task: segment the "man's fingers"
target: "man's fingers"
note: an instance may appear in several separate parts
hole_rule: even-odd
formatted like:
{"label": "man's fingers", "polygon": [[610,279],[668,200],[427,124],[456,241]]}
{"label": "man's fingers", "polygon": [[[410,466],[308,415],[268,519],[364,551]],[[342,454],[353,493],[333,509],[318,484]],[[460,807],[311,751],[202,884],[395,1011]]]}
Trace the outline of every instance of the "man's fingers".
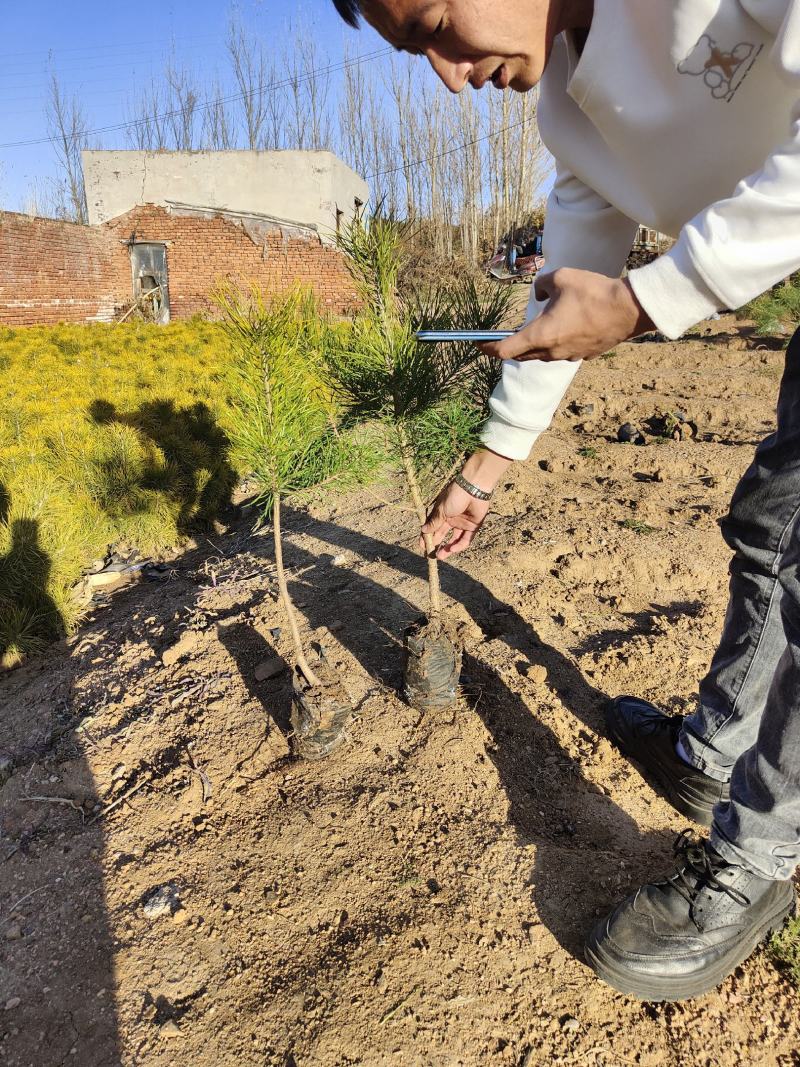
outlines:
{"label": "man's fingers", "polygon": [[438,546],[447,536],[451,528],[450,522],[441,510],[437,506],[430,514],[426,522],[421,529],[421,534],[419,542],[420,550],[425,552],[428,550],[425,542],[426,536],[430,537],[434,547]]}
{"label": "man's fingers", "polygon": [[543,351],[540,338],[539,320],[537,319],[526,327],[510,337],[498,342],[490,342],[478,346],[486,354],[502,360],[515,359],[524,355],[528,358],[543,358],[537,354]]}
{"label": "man's fingers", "polygon": [[440,547],[436,554],[439,559],[444,559],[453,554],[463,551],[468,548],[474,538],[476,531],[459,530],[450,541]]}

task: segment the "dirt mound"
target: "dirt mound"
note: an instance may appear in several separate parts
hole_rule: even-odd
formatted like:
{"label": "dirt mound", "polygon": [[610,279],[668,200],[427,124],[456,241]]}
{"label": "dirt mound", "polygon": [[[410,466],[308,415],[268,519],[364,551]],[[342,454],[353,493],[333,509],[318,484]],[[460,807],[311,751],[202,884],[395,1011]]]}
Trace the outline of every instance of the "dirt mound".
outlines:
{"label": "dirt mound", "polygon": [[[602,694],[632,691],[679,712],[691,708],[723,618],[728,555],[715,524],[756,443],[771,427],[783,354],[749,349],[725,319],[711,333],[680,344],[630,344],[582,369],[570,399],[529,464],[516,467],[475,550],[442,569],[442,585],[467,635],[460,702],[453,712],[421,714],[400,701],[403,633],[424,609],[423,569],[412,524],[364,493],[287,516],[290,585],[310,634],[343,677],[356,710],[347,746],[319,764],[292,761],[287,741],[292,693],[288,646],[266,535],[251,536],[245,516],[223,536],[173,561],[164,578],[119,593],[98,608],[74,639],[0,680],[1,756],[0,829],[0,1058],[11,1067],[198,1064],[339,1067],[346,1065],[695,1064],[796,1064],[800,1033],[794,990],[762,951],[715,992],[692,1004],[653,1007],[628,1000],[600,984],[581,961],[582,939],[596,918],[645,878],[669,869],[671,841],[684,824],[601,735]],[[678,409],[698,427],[690,441],[651,437],[647,421]],[[618,444],[617,429],[626,420],[645,428],[646,445]]]}

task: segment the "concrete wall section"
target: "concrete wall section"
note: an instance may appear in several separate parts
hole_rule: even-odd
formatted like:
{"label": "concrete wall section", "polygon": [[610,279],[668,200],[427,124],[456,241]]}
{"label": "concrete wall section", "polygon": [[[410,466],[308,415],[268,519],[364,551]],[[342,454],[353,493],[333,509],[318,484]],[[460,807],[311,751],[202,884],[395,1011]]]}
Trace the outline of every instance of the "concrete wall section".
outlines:
{"label": "concrete wall section", "polygon": [[0,324],[12,326],[66,322],[113,321],[121,307],[130,301],[131,271],[127,252],[110,232],[59,221],[3,211],[0,215]]}
{"label": "concrete wall section", "polygon": [[312,228],[327,243],[335,231],[338,210],[351,219],[356,201],[366,203],[370,191],[364,181],[330,152],[283,151],[279,152],[230,151],[205,152],[84,151],[82,156],[90,223],[98,224],[111,220],[141,204],[223,210],[260,215],[279,224]]}

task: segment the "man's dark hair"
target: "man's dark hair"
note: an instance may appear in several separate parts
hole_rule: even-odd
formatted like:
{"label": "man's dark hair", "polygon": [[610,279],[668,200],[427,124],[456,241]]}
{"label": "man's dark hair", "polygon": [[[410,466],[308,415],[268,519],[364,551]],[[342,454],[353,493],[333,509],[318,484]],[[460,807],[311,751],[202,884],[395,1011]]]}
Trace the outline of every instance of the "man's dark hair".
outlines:
{"label": "man's dark hair", "polygon": [[333,0],[334,6],[344,21],[354,28],[358,28],[360,12],[360,0]]}

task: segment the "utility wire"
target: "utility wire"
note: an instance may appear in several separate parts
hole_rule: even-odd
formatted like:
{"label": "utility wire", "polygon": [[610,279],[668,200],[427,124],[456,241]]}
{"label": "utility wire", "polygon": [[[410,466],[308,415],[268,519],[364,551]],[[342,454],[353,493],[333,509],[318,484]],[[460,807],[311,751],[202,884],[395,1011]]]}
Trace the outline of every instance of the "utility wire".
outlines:
{"label": "utility wire", "polygon": [[367,175],[365,181],[386,176],[403,171],[409,170],[418,166],[438,160],[464,150],[475,145],[525,125],[532,120],[525,119],[506,127],[502,127],[487,134],[443,152],[386,170]]}
{"label": "utility wire", "polygon": [[[333,73],[357,66],[393,52],[392,48],[383,48],[356,58],[313,70],[296,78],[292,77],[277,82],[261,83],[251,90],[177,109],[154,116],[98,128],[85,132],[87,137],[145,126],[157,121],[162,121],[192,112],[197,113],[225,104],[245,99],[263,90],[272,92],[279,89],[309,81],[315,77]],[[58,142],[59,138],[56,135],[38,138],[4,143],[0,144],[0,150]]]}
{"label": "utility wire", "polygon": [[[128,49],[152,44],[152,39],[145,41],[125,42],[119,41],[102,44],[70,46],[23,52],[14,52],[0,53],[0,60],[8,60],[13,58],[30,56],[44,57],[48,62],[52,56],[70,52],[99,52],[105,54],[116,49]],[[170,44],[180,41],[209,40],[219,40],[219,34],[201,34],[197,35],[171,35],[168,39]]]}

